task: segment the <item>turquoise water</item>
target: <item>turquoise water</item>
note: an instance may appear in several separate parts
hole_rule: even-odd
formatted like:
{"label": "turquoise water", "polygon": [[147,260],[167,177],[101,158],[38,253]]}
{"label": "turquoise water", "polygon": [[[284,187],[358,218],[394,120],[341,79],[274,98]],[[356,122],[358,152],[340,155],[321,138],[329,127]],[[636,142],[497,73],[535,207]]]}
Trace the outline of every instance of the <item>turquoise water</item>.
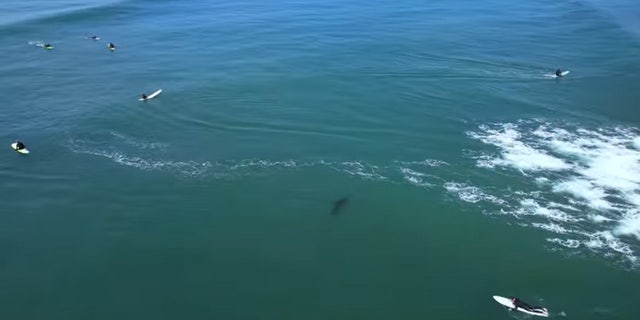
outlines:
{"label": "turquoise water", "polygon": [[[636,319],[640,277],[640,144],[639,82],[640,6],[630,1],[405,1],[144,1],[58,1],[10,1],[0,13],[0,33],[4,46],[0,61],[0,133],[7,146],[0,158],[0,201],[0,316],[5,319],[526,319],[524,314],[505,311],[491,299],[492,295],[514,296],[548,307],[553,317],[580,319]],[[21,139],[33,153],[24,157],[8,149],[14,139]],[[345,196],[350,200],[338,215],[330,215],[333,202]],[[152,101],[138,102],[139,95],[161,88],[164,92]],[[557,67],[572,71],[560,80],[551,75]],[[49,52],[34,45],[41,42],[55,45]],[[107,42],[115,43],[117,51],[106,50]],[[95,33],[101,41],[86,40]]]}

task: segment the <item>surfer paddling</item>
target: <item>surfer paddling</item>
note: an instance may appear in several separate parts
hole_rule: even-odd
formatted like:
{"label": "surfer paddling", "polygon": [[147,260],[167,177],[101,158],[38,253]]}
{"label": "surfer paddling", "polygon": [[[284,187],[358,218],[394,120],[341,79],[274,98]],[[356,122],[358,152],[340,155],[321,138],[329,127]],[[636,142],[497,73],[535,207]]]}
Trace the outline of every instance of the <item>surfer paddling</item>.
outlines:
{"label": "surfer paddling", "polygon": [[508,298],[494,295],[493,299],[500,304],[506,307],[510,310],[514,310],[528,314],[536,316],[545,317],[549,316],[548,310],[545,308],[536,306],[532,306],[515,297],[510,297]]}
{"label": "surfer paddling", "polygon": [[511,302],[513,303],[514,307],[513,309],[518,309],[518,308],[532,312],[537,313],[547,313],[547,309],[542,307],[532,306],[515,297],[510,297]]}
{"label": "surfer paddling", "polygon": [[26,147],[21,141],[17,140],[13,143],[15,143],[15,150],[22,150],[26,148]]}
{"label": "surfer paddling", "polygon": [[162,92],[161,88],[160,90],[159,88],[158,90],[154,92],[149,95],[146,95],[146,93],[143,93],[139,99],[139,101],[145,101],[150,100],[154,98]]}
{"label": "surfer paddling", "polygon": [[114,44],[110,42],[108,45],[108,48],[112,51],[116,50],[115,49],[115,45]]}
{"label": "surfer paddling", "polygon": [[558,77],[562,77],[563,75],[562,76],[562,71],[561,69],[557,69],[555,72],[555,75]]}

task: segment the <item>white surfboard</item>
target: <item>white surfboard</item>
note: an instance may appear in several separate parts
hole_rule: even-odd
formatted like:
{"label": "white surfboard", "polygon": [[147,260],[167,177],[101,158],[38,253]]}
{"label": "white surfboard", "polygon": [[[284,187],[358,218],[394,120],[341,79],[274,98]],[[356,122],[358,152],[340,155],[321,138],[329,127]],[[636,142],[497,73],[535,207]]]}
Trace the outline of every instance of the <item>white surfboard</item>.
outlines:
{"label": "white surfboard", "polygon": [[565,70],[560,73],[560,76],[559,76],[554,73],[549,73],[544,75],[545,77],[552,78],[556,78],[563,77],[569,74],[570,72],[569,70]]}
{"label": "white surfboard", "polygon": [[18,150],[17,147],[17,142],[16,144],[15,142],[11,144],[12,149],[19,153],[24,154],[28,154],[30,153],[28,149],[25,147],[24,149]]}
{"label": "white surfboard", "polygon": [[500,304],[507,307],[511,309],[514,309],[518,311],[532,315],[544,317],[548,317],[548,312],[546,308],[541,310],[543,311],[538,312],[516,307],[510,299],[508,298],[503,297],[494,295],[493,298],[495,300]]}
{"label": "white surfboard", "polygon": [[139,101],[144,101],[149,100],[155,97],[161,93],[162,91],[162,89],[160,89],[156,91],[155,92],[148,96],[147,97],[146,99],[140,98]]}
{"label": "white surfboard", "polygon": [[562,72],[561,71],[560,76],[556,75],[554,71],[554,73],[547,73],[543,74],[544,79],[545,78],[552,79],[556,79],[562,77],[563,77],[569,74],[571,72],[568,70],[566,70]]}
{"label": "white surfboard", "polygon": [[36,43],[36,46],[47,50],[52,50],[54,47],[51,45],[49,44],[47,47],[46,45],[42,43],[38,43],[37,45]]}

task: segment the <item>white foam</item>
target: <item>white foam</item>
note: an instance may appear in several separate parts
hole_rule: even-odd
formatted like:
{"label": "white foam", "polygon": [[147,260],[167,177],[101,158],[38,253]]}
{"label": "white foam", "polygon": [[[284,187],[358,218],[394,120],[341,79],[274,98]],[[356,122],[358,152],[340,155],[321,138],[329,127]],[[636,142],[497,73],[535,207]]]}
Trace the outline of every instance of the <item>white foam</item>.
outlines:
{"label": "white foam", "polygon": [[144,159],[140,157],[130,156],[120,152],[116,152],[95,150],[80,150],[79,153],[85,153],[110,159],[119,164],[145,170],[167,170],[174,171],[187,176],[200,176],[207,172],[212,165],[208,162],[204,162],[200,163],[192,161],[176,161],[162,160]]}
{"label": "white foam", "polygon": [[548,203],[548,207],[561,209],[577,212],[581,211],[579,209],[573,206],[559,203],[553,201]]}
{"label": "white foam", "polygon": [[561,234],[565,234],[569,232],[568,230],[558,224],[552,223],[543,224],[545,223],[532,223],[532,226],[545,230],[555,233]]}
{"label": "white foam", "polygon": [[612,221],[612,219],[610,219],[601,215],[593,214],[591,215],[589,215],[590,220],[596,223],[600,223],[605,222]]}
{"label": "white foam", "polygon": [[476,163],[477,167],[482,168],[492,169],[496,167],[496,159],[493,157],[492,157],[484,155],[476,157]]}
{"label": "white foam", "polygon": [[111,135],[134,147],[138,149],[166,149],[169,145],[165,143],[143,141],[117,132],[111,131]]}
{"label": "white foam", "polygon": [[[600,254],[604,257],[624,257],[632,262],[638,260],[633,249],[640,240],[640,129],[618,127],[593,129],[577,128],[568,123],[554,124],[537,121],[520,121],[516,124],[499,124],[482,126],[475,132],[467,133],[470,137],[499,148],[500,156],[488,153],[473,156],[478,167],[489,168],[502,166],[518,169],[531,183],[525,187],[526,191],[507,189],[505,193],[509,200],[516,200],[520,205],[516,208],[502,207],[501,211],[519,216],[531,226],[559,234],[569,233],[579,237],[572,239],[551,238],[547,240],[568,248],[583,248]],[[550,223],[542,223],[533,217],[545,217]],[[539,189],[532,192],[529,188]],[[558,200],[559,195],[565,199]]]}
{"label": "white foam", "polygon": [[159,159],[145,158],[138,156],[130,155],[122,151],[118,150],[113,146],[101,146],[101,143],[77,139],[71,139],[66,144],[73,152],[97,156],[109,159],[121,165],[137,168],[143,170],[162,170],[175,172],[185,176],[195,177],[204,175],[213,165],[209,162],[183,161],[163,160]]}
{"label": "white foam", "polygon": [[430,176],[430,175],[413,170],[409,168],[399,168],[402,173],[405,180],[406,180],[412,184],[423,187],[430,187],[434,185],[428,182],[427,182],[425,178]]}
{"label": "white foam", "polygon": [[631,140],[633,141],[633,146],[634,146],[636,150],[640,150],[640,137],[635,137]]}
{"label": "white foam", "polygon": [[300,163],[294,160],[273,161],[261,159],[245,159],[230,163],[227,167],[231,170],[236,170],[252,168],[256,169],[265,168],[272,168],[276,167],[289,168],[293,168],[305,166],[307,165],[304,163]]}
{"label": "white foam", "polygon": [[446,165],[450,165],[447,162],[435,159],[424,159],[426,160],[418,161],[395,161],[398,163],[404,165],[418,165],[430,167],[437,167]]}
{"label": "white foam", "polygon": [[552,138],[566,137],[566,136],[570,135],[570,132],[564,129],[560,128],[549,128],[548,125],[544,124],[540,125],[534,130],[532,132],[533,135],[539,137],[547,139]]}
{"label": "white foam", "polygon": [[640,240],[640,212],[637,212],[626,215],[623,219],[619,221],[619,224],[614,231],[614,234],[619,235],[627,235],[635,237],[638,240]]}
{"label": "white foam", "polygon": [[558,209],[549,207],[542,206],[538,202],[533,199],[524,199],[520,201],[521,207],[517,210],[515,212],[516,215],[533,215],[542,216],[554,221],[559,222],[573,222],[581,220],[568,214]]}
{"label": "white foam", "polygon": [[381,174],[378,166],[366,163],[359,161],[346,161],[342,162],[333,163],[331,167],[339,171],[362,178],[370,180],[387,180],[387,177]]}
{"label": "white foam", "polygon": [[544,177],[537,177],[535,180],[536,183],[542,185],[547,184],[551,181],[548,178]]}
{"label": "white foam", "polygon": [[496,204],[501,205],[505,204],[504,200],[492,195],[486,193],[479,188],[462,183],[446,182],[443,187],[448,191],[457,195],[460,200],[471,203],[476,203],[481,201],[485,201]]}
{"label": "white foam", "polygon": [[558,244],[564,247],[570,248],[574,249],[579,247],[580,245],[580,241],[573,239],[566,239],[552,238],[548,238],[547,241],[549,242]]}
{"label": "white foam", "polygon": [[566,155],[577,157],[582,165],[576,172],[598,186],[619,191],[623,193],[632,193],[640,189],[640,152],[637,148],[640,137],[628,131],[619,129],[606,132],[600,132],[589,130],[579,129],[576,134],[566,134],[561,137],[552,137],[548,142],[549,146]]}
{"label": "white foam", "polygon": [[562,182],[553,186],[553,191],[559,193],[563,192],[568,193],[578,198],[586,201],[589,206],[595,209],[606,209],[604,210],[612,209],[612,205],[606,200],[607,195],[604,189],[595,185],[589,181],[575,178],[570,180]]}
{"label": "white foam", "polygon": [[594,243],[593,248],[599,248],[605,246],[613,250],[626,256],[632,256],[633,252],[629,245],[624,243],[614,236],[611,232],[607,231],[600,231],[594,233],[590,235],[589,243]]}
{"label": "white foam", "polygon": [[[490,159],[482,159],[481,165],[485,167],[496,166],[508,166],[525,171],[534,171],[549,170],[553,171],[570,169],[571,165],[562,160],[551,155],[545,151],[536,148],[520,141],[521,137],[516,125],[506,124],[499,129],[492,129],[487,126],[480,126],[480,132],[468,132],[467,134],[473,138],[495,146],[501,149],[501,157]],[[488,160],[490,164],[486,164]]]}

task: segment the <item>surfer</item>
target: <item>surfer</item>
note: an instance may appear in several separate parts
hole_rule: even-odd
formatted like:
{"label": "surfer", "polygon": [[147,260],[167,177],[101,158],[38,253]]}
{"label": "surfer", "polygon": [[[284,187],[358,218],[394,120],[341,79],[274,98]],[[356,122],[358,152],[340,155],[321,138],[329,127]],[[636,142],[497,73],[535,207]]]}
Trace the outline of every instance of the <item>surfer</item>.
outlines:
{"label": "surfer", "polygon": [[546,312],[546,309],[541,307],[532,306],[515,297],[511,297],[509,298],[515,307],[514,309],[518,308],[532,312],[542,312],[540,313]]}
{"label": "surfer", "polygon": [[558,77],[562,77],[562,73],[561,69],[557,69],[555,72],[555,75]]}
{"label": "surfer", "polygon": [[91,36],[90,39],[93,40],[99,40],[99,37],[95,35],[93,36]]}
{"label": "surfer", "polygon": [[108,45],[108,48],[111,50],[115,50],[115,46],[114,44],[110,42]]}
{"label": "surfer", "polygon": [[15,150],[22,150],[26,148],[26,147],[21,141],[17,140],[15,142],[16,146]]}
{"label": "surfer", "polygon": [[142,97],[143,100],[146,100],[147,98],[147,96],[144,92],[141,97]]}
{"label": "surfer", "polygon": [[43,48],[47,49],[51,49],[52,47],[52,45],[47,43],[48,44],[44,44],[43,47]]}

